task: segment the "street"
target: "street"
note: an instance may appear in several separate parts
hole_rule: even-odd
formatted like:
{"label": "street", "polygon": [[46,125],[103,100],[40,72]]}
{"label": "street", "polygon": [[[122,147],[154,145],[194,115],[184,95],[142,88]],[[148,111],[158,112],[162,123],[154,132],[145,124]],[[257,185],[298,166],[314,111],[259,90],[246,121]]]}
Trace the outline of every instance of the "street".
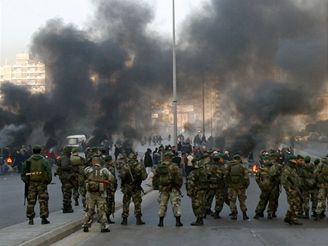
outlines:
{"label": "street", "polygon": [[230,220],[228,207],[225,205],[222,215],[222,219],[218,220],[208,217],[205,221],[205,225],[201,227],[193,227],[189,224],[195,219],[192,212],[190,199],[185,195],[182,199],[182,221],[185,225],[181,228],[176,228],[170,205],[168,207],[168,212],[164,222],[164,228],[158,228],[158,205],[157,200],[158,196],[158,192],[154,191],[144,197],[143,204],[143,218],[146,223],[144,226],[136,226],[133,213],[130,213],[129,222],[129,226],[121,226],[121,210],[115,214],[115,218],[116,224],[111,226],[111,232],[107,233],[100,233],[100,228],[98,224],[93,225],[89,233],[85,233],[81,230],[62,240],[53,245],[58,246],[62,245],[69,246],[77,245],[81,246],[104,245],[195,245],[250,245],[254,246],[261,245],[288,245],[290,246],[295,245],[299,246],[304,245],[327,245],[328,238],[327,231],[328,221],[315,222],[312,220],[300,220],[305,224],[302,226],[290,226],[284,223],[283,220],[287,207],[286,198],[284,191],[280,197],[280,203],[278,213],[278,218],[271,221],[264,219],[257,221],[253,219],[254,211],[258,201],[259,190],[253,178],[251,178],[251,184],[248,190],[248,197],[247,204],[249,209],[248,214],[251,220],[247,221],[242,221],[240,213],[237,221]]}
{"label": "street", "polygon": [[[0,229],[15,224],[26,221],[26,208],[24,205],[24,184],[20,178],[20,174],[13,173],[0,176]],[[48,186],[49,198],[49,210],[51,214],[51,212],[60,210],[62,207],[62,198],[61,187],[60,182],[58,177],[53,177],[52,184]],[[36,212],[36,216],[39,216],[39,205],[37,204],[35,212]]]}

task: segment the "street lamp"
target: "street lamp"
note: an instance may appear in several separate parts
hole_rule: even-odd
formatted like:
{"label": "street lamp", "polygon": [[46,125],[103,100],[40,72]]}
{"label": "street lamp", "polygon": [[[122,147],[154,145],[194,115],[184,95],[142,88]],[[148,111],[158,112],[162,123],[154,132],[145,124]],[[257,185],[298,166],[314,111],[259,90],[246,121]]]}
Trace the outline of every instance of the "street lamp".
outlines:
{"label": "street lamp", "polygon": [[172,103],[173,111],[173,145],[175,146],[177,143],[177,87],[176,82],[177,84],[176,77],[176,50],[175,31],[175,0],[172,0],[172,19],[173,27],[172,25],[173,38],[172,42],[173,42],[173,85],[173,99]]}

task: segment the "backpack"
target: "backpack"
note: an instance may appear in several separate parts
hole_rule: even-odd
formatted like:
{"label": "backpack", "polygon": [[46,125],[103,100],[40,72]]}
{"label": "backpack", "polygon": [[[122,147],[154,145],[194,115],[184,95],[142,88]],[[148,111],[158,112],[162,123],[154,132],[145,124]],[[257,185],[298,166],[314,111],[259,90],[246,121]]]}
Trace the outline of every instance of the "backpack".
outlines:
{"label": "backpack", "polygon": [[99,192],[104,191],[104,187],[103,183],[96,181],[100,181],[104,179],[102,178],[101,173],[101,167],[99,167],[95,166],[94,168],[93,166],[92,172],[88,174],[87,181],[87,190],[90,192]]}
{"label": "backpack", "polygon": [[242,182],[242,180],[244,173],[244,168],[239,164],[232,164],[230,168],[230,177],[232,184],[237,184]]}
{"label": "backpack", "polygon": [[41,182],[45,181],[45,171],[43,165],[43,160],[42,158],[37,160],[32,158],[31,160],[30,158],[30,181],[35,182]]}
{"label": "backpack", "polygon": [[72,155],[71,154],[70,161],[73,167],[74,166],[79,166],[83,165],[83,162],[80,156],[76,155]]}
{"label": "backpack", "polygon": [[259,172],[260,180],[260,184],[261,188],[265,190],[269,190],[271,187],[270,169],[270,168],[271,167],[264,167],[260,169],[260,174]]}

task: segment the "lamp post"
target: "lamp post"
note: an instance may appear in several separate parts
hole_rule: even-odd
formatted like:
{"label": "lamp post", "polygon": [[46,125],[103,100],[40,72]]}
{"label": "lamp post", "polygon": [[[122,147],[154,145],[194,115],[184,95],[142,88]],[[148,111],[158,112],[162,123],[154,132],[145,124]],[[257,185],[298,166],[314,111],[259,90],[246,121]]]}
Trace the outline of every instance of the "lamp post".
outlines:
{"label": "lamp post", "polygon": [[176,68],[176,49],[175,30],[175,0],[172,0],[172,25],[173,23],[172,30],[173,38],[172,42],[173,48],[173,99],[172,103],[173,111],[173,145],[176,146],[177,144],[177,93]]}

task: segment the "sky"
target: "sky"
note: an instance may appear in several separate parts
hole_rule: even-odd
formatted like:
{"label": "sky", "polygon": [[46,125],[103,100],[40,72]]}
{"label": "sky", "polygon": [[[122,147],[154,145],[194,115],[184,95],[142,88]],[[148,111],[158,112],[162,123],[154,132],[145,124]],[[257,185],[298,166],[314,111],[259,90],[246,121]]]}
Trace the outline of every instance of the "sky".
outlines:
{"label": "sky", "polygon": [[[14,62],[15,54],[21,52],[28,52],[32,37],[34,32],[44,25],[48,19],[57,18],[63,19],[65,23],[72,23],[82,28],[93,18],[94,6],[91,0],[0,0],[0,64],[3,65],[7,62],[9,64]],[[155,11],[155,19],[152,27],[164,35],[171,35],[172,21],[172,0],[135,0],[148,3]],[[185,19],[187,15],[200,8],[207,0],[175,0],[176,9],[177,34],[181,23]]]}

